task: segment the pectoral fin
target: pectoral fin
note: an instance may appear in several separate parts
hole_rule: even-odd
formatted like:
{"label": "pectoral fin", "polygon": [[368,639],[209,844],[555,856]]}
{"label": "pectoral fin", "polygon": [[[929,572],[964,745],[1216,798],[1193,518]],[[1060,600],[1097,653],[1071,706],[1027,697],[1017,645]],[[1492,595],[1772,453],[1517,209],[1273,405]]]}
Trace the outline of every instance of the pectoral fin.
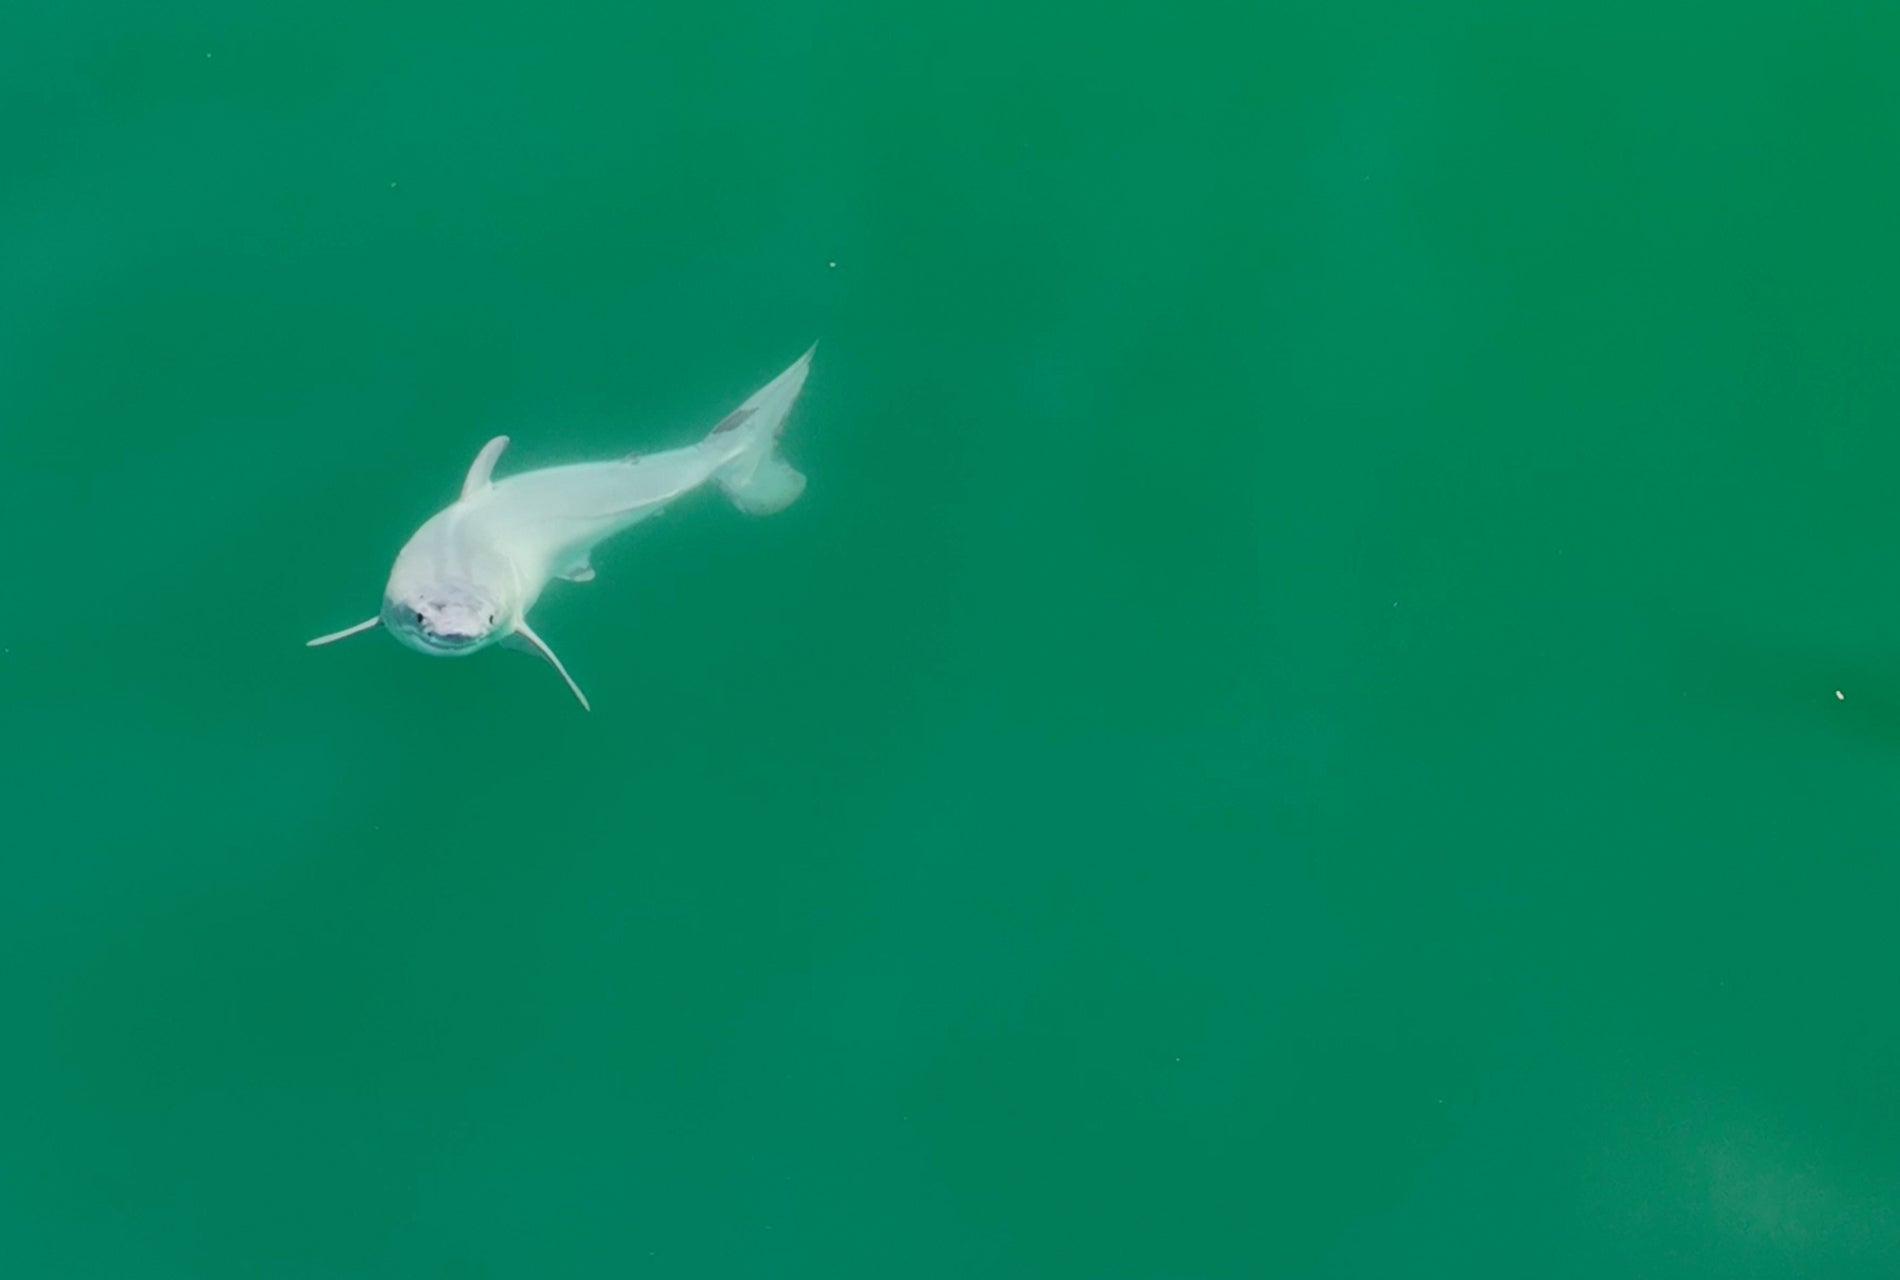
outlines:
{"label": "pectoral fin", "polygon": [[381,618],[377,616],[348,628],[307,641],[307,647],[322,646],[374,628],[380,624]]}
{"label": "pectoral fin", "polygon": [[585,709],[591,711],[591,707],[586,697],[555,654],[523,620],[517,623],[511,639],[519,638],[548,661],[562,677]]}

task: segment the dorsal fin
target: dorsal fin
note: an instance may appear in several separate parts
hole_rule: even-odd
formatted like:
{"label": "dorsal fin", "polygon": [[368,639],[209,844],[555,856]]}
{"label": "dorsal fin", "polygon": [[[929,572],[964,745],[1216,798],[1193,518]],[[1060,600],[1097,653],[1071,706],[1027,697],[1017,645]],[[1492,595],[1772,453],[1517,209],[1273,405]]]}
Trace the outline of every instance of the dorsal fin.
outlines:
{"label": "dorsal fin", "polygon": [[509,443],[509,438],[505,435],[492,438],[481,450],[470,467],[461,492],[461,499],[467,499],[490,483],[491,474],[495,464]]}

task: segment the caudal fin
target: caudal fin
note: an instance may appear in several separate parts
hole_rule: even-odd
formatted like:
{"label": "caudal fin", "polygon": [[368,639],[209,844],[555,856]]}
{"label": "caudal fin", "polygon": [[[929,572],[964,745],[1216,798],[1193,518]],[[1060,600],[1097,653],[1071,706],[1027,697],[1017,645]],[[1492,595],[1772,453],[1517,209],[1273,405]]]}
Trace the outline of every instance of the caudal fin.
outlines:
{"label": "caudal fin", "polygon": [[788,414],[805,382],[815,345],[794,364],[753,395],[709,433],[707,444],[722,448],[737,446],[737,453],[715,473],[714,479],[736,507],[749,514],[772,514],[791,504],[803,491],[807,480],[778,451],[778,440]]}

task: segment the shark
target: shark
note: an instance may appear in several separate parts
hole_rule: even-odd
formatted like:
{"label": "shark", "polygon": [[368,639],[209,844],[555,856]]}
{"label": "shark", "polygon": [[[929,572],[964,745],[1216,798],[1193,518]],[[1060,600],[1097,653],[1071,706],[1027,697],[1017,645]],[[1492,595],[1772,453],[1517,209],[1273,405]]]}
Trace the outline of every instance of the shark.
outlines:
{"label": "shark", "polygon": [[668,504],[711,483],[740,511],[752,515],[773,514],[792,504],[804,490],[807,479],[786,460],[778,446],[785,422],[806,381],[815,346],[722,419],[698,442],[664,452],[627,454],[613,460],[533,469],[497,479],[493,473],[510,439],[499,435],[483,445],[467,472],[458,499],[423,523],[398,553],[385,588],[379,614],[307,642],[308,647],[324,646],[381,626],[409,649],[434,657],[465,657],[499,643],[538,653],[559,674],[585,710],[592,710],[587,697],[553,650],[530,625],[527,616],[550,581],[589,582],[595,577],[590,555],[601,542],[661,512]]}

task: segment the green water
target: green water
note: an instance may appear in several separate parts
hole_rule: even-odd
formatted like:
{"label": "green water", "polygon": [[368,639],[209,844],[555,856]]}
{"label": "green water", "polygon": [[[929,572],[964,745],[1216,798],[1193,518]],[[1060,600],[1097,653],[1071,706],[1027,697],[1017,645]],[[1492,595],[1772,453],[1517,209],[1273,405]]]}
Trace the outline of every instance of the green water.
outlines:
{"label": "green water", "polygon": [[[1900,889],[1900,601],[1894,587],[1900,118],[1891,5],[881,5],[16,5],[0,18],[0,514],[8,567],[0,672],[0,1274],[10,1277],[1129,1277],[1843,1277],[1900,1275],[1900,1045],[1893,918]],[[688,442],[816,338],[824,342],[786,444],[811,487],[787,513],[754,521],[703,495],[602,550],[594,584],[552,588],[534,617],[595,703],[585,715],[544,665],[506,652],[433,663],[374,635],[313,652],[302,641],[373,613],[392,555],[497,432],[521,468]]]}

